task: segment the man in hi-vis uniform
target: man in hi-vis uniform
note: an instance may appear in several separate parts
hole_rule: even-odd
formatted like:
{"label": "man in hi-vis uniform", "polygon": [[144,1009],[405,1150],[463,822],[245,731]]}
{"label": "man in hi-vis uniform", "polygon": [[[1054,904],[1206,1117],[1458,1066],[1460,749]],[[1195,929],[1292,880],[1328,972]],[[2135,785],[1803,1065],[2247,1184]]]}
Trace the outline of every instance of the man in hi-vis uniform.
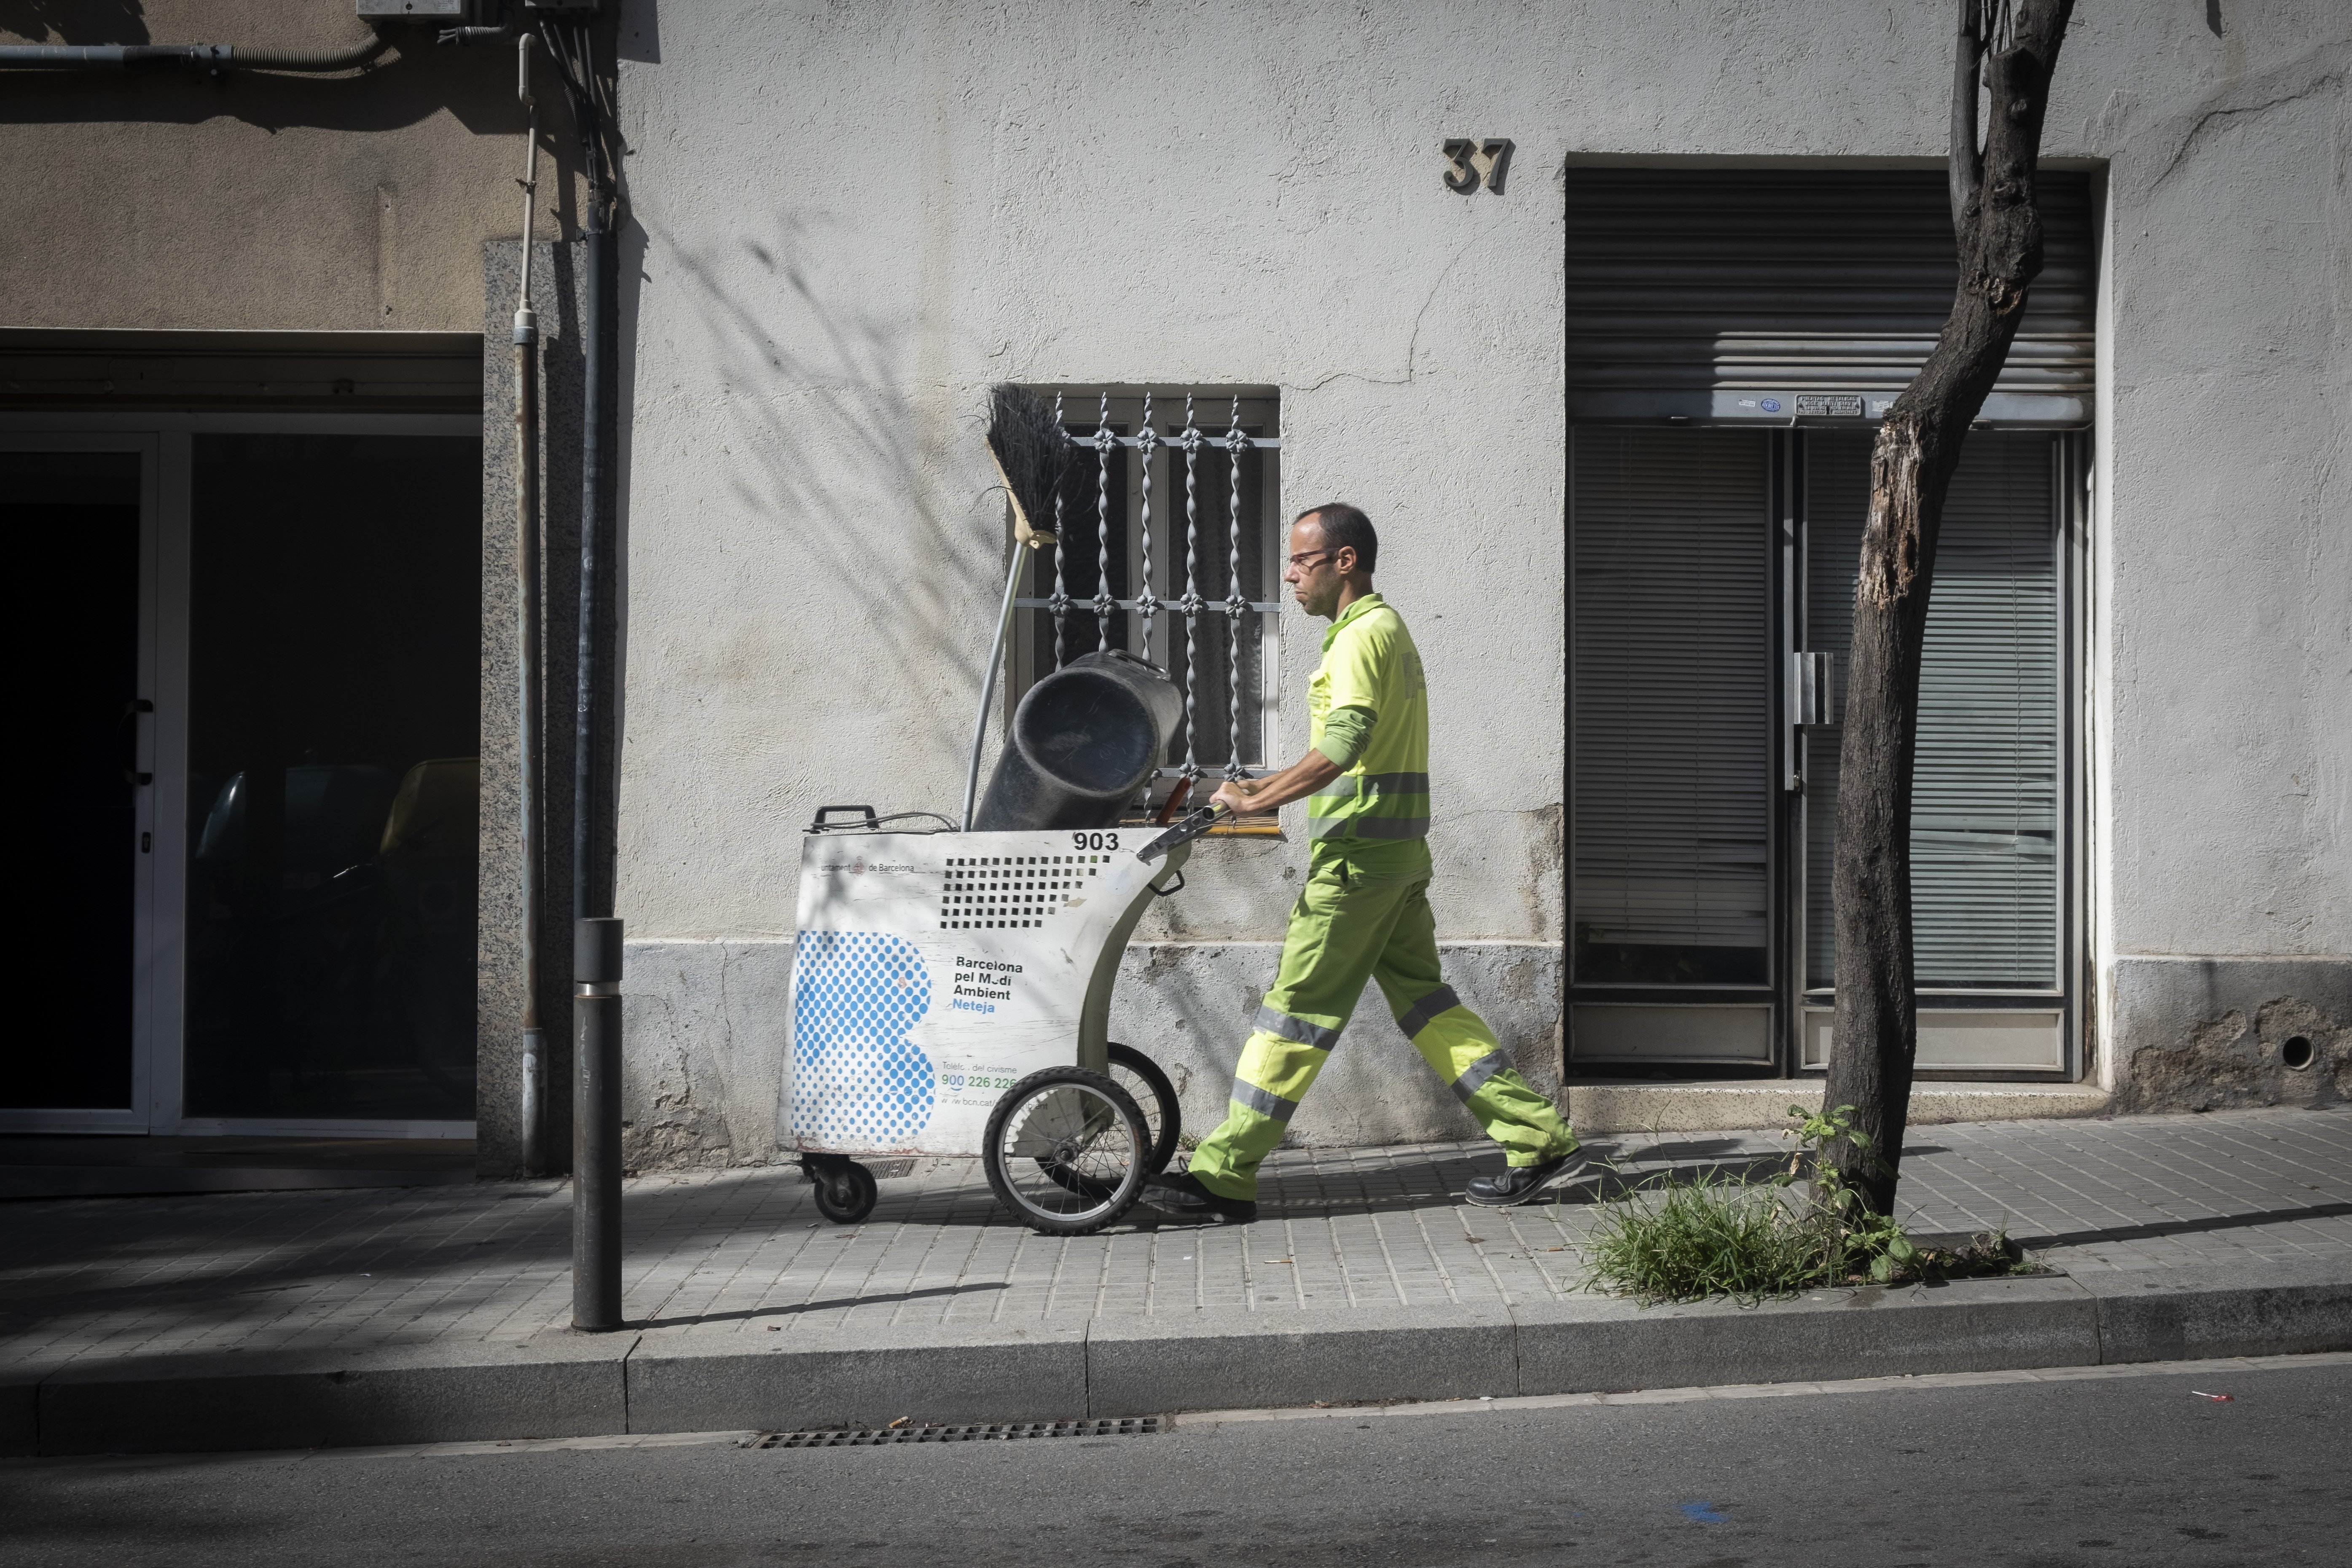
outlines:
{"label": "man in hi-vis uniform", "polygon": [[1276,985],[1266,993],[1239,1063],[1227,1119],[1194,1151],[1185,1173],[1154,1179],[1144,1194],[1147,1204],[1181,1216],[1239,1222],[1255,1218],[1256,1174],[1339,1039],[1368,979],[1377,982],[1403,1033],[1508,1156],[1503,1173],[1472,1179],[1465,1194],[1473,1204],[1500,1207],[1525,1202],[1583,1168],[1574,1136],[1549,1102],[1511,1068],[1493,1031],[1443,982],[1430,903],[1428,708],[1422,660],[1401,616],[1371,587],[1378,536],[1361,510],[1338,502],[1304,511],[1291,528],[1284,579],[1308,615],[1335,620],[1310,689],[1310,752],[1297,763],[1264,778],[1223,784],[1212,800],[1238,813],[1263,812],[1307,796],[1311,843],[1309,879],[1291,914]]}

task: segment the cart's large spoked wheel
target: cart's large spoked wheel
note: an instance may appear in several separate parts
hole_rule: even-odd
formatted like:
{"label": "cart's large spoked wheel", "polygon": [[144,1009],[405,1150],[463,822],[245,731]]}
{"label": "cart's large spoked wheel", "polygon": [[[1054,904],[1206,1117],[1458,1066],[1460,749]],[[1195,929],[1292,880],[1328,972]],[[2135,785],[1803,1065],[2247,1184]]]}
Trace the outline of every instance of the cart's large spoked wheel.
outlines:
{"label": "cart's large spoked wheel", "polygon": [[1176,1153],[1182,1128],[1177,1093],[1169,1077],[1151,1058],[1131,1047],[1113,1041],[1108,1047],[1110,1078],[1129,1093],[1143,1112],[1151,1141],[1149,1172],[1153,1175],[1164,1171]]}
{"label": "cart's large spoked wheel", "polygon": [[[1108,1045],[1108,1076],[1133,1099],[1142,1112],[1150,1141],[1146,1173],[1148,1177],[1165,1171],[1176,1152],[1181,1129],[1180,1109],[1175,1089],[1167,1076],[1150,1058],[1130,1047],[1114,1041]],[[1082,1175],[1047,1162],[1045,1166],[1048,1177],[1075,1192],[1100,1192],[1099,1184]]]}
{"label": "cart's large spoked wheel", "polygon": [[[1166,1074],[1148,1056],[1124,1044],[1113,1042],[1108,1045],[1109,1078],[1130,1095],[1141,1110],[1150,1140],[1146,1175],[1157,1175],[1167,1168],[1178,1147],[1181,1128],[1180,1108],[1175,1089]],[[1067,1186],[1079,1180],[1073,1173],[1048,1172]]]}
{"label": "cart's large spoked wheel", "polygon": [[1133,1206],[1149,1174],[1151,1141],[1143,1113],[1128,1092],[1107,1076],[1072,1066],[1049,1068],[1023,1079],[1002,1097],[990,1116],[983,1142],[983,1165],[991,1187],[1024,1224],[1045,1234],[1081,1236],[1113,1223]]}

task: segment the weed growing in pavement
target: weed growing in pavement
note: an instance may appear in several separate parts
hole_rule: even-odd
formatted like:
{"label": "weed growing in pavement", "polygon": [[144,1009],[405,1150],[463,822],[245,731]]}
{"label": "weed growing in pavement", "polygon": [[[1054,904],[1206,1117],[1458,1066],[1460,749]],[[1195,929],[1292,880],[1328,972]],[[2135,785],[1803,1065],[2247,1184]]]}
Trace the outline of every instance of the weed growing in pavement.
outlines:
{"label": "weed growing in pavement", "polygon": [[[2028,1266],[2004,1233],[1979,1234],[1957,1248],[1921,1246],[1893,1216],[1874,1215],[1819,1156],[1822,1145],[1843,1137],[1867,1152],[1871,1140],[1852,1127],[1852,1105],[1811,1113],[1792,1104],[1788,1136],[1796,1140],[1787,1168],[1764,1180],[1716,1168],[1636,1190],[1608,1204],[1582,1247],[1591,1273],[1586,1284],[1633,1296],[1645,1304],[1727,1297],[1748,1304],[1824,1286],[1900,1283],[2017,1272]],[[1788,1190],[1811,1172],[1815,1188],[1810,1199],[1792,1199]]]}

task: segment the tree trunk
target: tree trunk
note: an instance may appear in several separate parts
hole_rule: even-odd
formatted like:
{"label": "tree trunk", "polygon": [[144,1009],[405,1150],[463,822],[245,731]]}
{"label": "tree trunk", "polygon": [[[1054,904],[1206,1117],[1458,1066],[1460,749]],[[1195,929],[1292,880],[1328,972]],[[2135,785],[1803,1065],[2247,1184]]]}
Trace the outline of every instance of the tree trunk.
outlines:
{"label": "tree trunk", "polygon": [[[1824,1105],[1853,1106],[1855,1138],[1832,1142],[1823,1158],[1874,1213],[1892,1212],[1912,1080],[1916,1026],[1911,914],[1910,816],[1921,658],[1942,505],[1968,430],[1992,387],[2021,323],[2029,286],[2042,266],[2042,231],[2034,188],[2046,94],[2073,0],[1958,0],[1959,26],[1953,84],[1949,180],[1960,274],[1949,319],[1918,376],[1888,411],[1873,451],[1871,494],[1856,584],[1837,805],[1833,885],[1836,948],[1834,1033]],[[1977,144],[1979,69],[1990,99],[1982,153]]]}

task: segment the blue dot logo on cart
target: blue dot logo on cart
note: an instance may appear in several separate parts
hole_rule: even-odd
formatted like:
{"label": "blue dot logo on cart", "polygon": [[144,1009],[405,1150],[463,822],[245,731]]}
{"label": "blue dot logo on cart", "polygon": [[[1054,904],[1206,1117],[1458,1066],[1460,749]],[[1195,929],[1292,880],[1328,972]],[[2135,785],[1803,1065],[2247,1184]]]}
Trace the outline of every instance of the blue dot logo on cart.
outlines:
{"label": "blue dot logo on cart", "polygon": [[934,1104],[934,1074],[931,1060],[905,1036],[929,1011],[931,989],[922,959],[911,943],[885,932],[803,931],[796,942],[792,1131],[818,1142],[894,1144],[927,1125]]}

